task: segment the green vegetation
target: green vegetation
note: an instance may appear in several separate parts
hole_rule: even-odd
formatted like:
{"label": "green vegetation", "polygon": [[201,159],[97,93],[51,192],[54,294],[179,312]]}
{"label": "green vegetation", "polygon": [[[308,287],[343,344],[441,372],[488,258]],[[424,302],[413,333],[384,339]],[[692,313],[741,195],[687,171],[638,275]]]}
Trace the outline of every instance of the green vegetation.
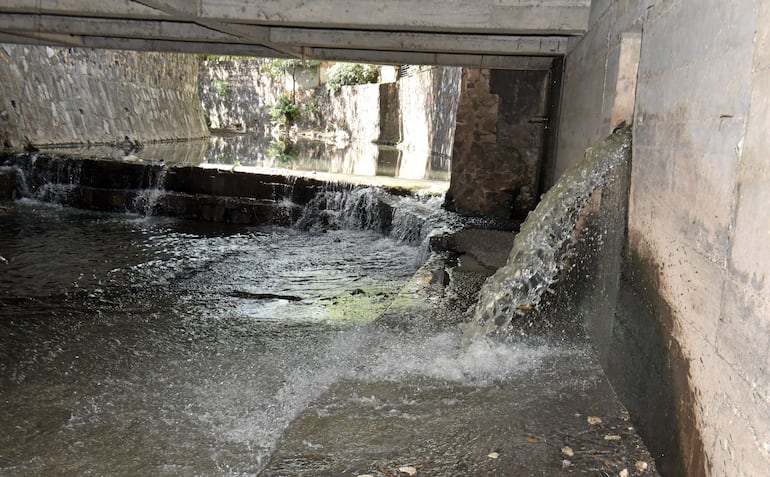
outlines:
{"label": "green vegetation", "polygon": [[228,98],[230,91],[230,86],[229,82],[222,80],[217,80],[215,84],[215,89],[219,98],[224,99]]}
{"label": "green vegetation", "polygon": [[284,75],[291,70],[292,78],[296,73],[296,69],[299,67],[312,68],[320,66],[321,61],[317,60],[305,60],[305,61],[297,59],[272,59],[265,64],[261,69],[262,74],[267,76],[274,80]]}
{"label": "green vegetation", "polygon": [[379,79],[379,71],[376,66],[365,64],[343,63],[336,63],[329,71],[329,78],[326,85],[327,89],[330,93],[336,94],[344,85],[353,85],[371,83],[376,83]]}
{"label": "green vegetation", "polygon": [[299,150],[296,145],[287,139],[282,140],[275,140],[270,142],[268,150],[268,156],[283,164],[289,164],[299,159]]}
{"label": "green vegetation", "polygon": [[300,110],[296,103],[284,93],[282,93],[275,104],[270,108],[270,114],[274,121],[287,125],[293,124],[300,116]]}

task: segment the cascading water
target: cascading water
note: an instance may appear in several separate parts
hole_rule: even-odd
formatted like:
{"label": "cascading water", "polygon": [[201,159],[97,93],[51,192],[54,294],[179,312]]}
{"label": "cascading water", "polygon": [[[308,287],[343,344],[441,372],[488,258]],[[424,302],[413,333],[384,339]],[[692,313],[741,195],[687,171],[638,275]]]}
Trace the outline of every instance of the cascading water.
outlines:
{"label": "cascading water", "polygon": [[429,232],[440,225],[445,225],[452,220],[449,215],[441,209],[441,198],[433,196],[416,196],[398,197],[376,188],[368,187],[332,187],[319,193],[305,206],[302,216],[297,220],[295,227],[303,230],[316,231],[332,229],[356,229],[371,230],[383,233],[399,241],[415,244],[424,242]]}
{"label": "cascading water", "polygon": [[133,204],[133,208],[144,215],[154,215],[154,213],[159,201],[166,193],[164,189],[166,178],[168,171],[167,167],[161,166],[157,173],[151,181],[148,187],[140,190],[134,199]]}
{"label": "cascading water", "polygon": [[[463,350],[458,328],[435,323],[401,329],[373,322],[399,299],[421,301],[429,308],[441,297],[412,292],[408,282],[431,288],[434,282],[415,273],[422,243],[435,224],[447,221],[435,198],[399,198],[371,188],[330,188],[310,202],[294,229],[180,221],[171,218],[90,212],[50,206],[26,198],[0,211],[0,251],[8,262],[0,264],[0,400],[5,404],[0,420],[0,474],[12,476],[53,474],[158,475],[397,475],[401,466],[420,468],[421,475],[531,475],[547,468],[549,475],[566,475],[574,469],[593,472],[613,464],[618,471],[642,445],[625,430],[622,442],[605,442],[602,429],[586,429],[584,413],[596,413],[620,429],[629,428],[587,345],[521,340],[512,343],[478,339]],[[599,456],[566,464],[560,446],[590,439]],[[419,313],[406,319],[432,319]]]}
{"label": "cascading water", "polygon": [[576,229],[580,217],[592,193],[604,184],[610,172],[627,159],[631,144],[631,132],[629,127],[617,131],[605,142],[588,150],[583,161],[570,168],[544,196],[535,210],[529,214],[516,237],[507,263],[485,282],[473,314],[473,319],[465,328],[466,341],[478,336],[508,333],[510,324],[515,317],[539,313],[547,304],[547,297],[569,265],[576,238]]}

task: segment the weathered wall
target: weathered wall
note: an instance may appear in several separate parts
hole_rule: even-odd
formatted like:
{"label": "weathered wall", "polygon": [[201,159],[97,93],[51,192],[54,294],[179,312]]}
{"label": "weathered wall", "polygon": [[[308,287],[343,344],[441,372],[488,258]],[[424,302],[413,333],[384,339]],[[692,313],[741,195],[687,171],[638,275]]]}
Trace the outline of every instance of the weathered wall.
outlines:
{"label": "weathered wall", "polygon": [[522,219],[536,206],[538,198],[538,185],[545,138],[545,120],[548,109],[547,101],[550,75],[548,71],[513,71],[464,69],[460,102],[457,113],[457,126],[455,131],[451,183],[448,195],[448,206],[459,213]]}
{"label": "weathered wall", "polygon": [[329,108],[323,112],[325,121],[334,127],[350,132],[351,137],[361,141],[369,141],[384,144],[398,144],[399,148],[447,156],[451,155],[460,82],[460,68],[432,68],[399,80],[397,84],[390,83],[341,87],[340,91],[331,98]]}
{"label": "weathered wall", "polygon": [[262,129],[270,126],[269,108],[276,100],[282,89],[281,85],[261,72],[264,62],[257,59],[249,60],[203,60],[200,65],[199,92],[207,122],[211,128]]}
{"label": "weathered wall", "polygon": [[271,122],[270,110],[282,93],[296,94],[298,103],[303,105],[312,94],[312,90],[319,85],[319,75],[318,68],[297,68],[295,75],[298,86],[294,92],[291,71],[286,74],[273,77],[263,72],[272,60],[263,58],[243,59],[220,58],[216,57],[200,62],[199,92],[207,122],[211,128],[228,128],[267,131],[272,127]]}
{"label": "weathered wall", "polygon": [[[581,158],[584,146],[609,132],[621,38],[623,32],[642,32],[634,122],[634,140],[628,227],[627,263],[623,276],[627,306],[618,310],[614,333],[636,334],[636,340],[626,340],[627,350],[648,348],[652,333],[667,355],[663,360],[650,353],[645,375],[636,377],[639,383],[626,383],[629,396],[645,397],[635,403],[661,415],[668,406],[663,402],[656,410],[655,399],[670,400],[679,431],[674,443],[683,456],[679,465],[668,463],[669,475],[765,475],[770,466],[770,249],[767,245],[770,231],[770,166],[768,162],[770,114],[770,0],[736,2],[672,0],[654,3],[648,0],[594,1],[591,30],[567,57],[557,167],[560,171]],[[638,389],[666,378],[672,383],[667,393],[643,395]],[[614,361],[623,361],[623,354],[613,356]]]}
{"label": "weathered wall", "polygon": [[197,92],[198,61],[195,56],[186,55],[99,50],[89,50],[12,45],[1,45],[0,53],[0,139],[8,146],[21,147],[25,138],[33,144],[50,144],[123,141],[125,135],[143,142],[208,136]]}
{"label": "weathered wall", "polygon": [[451,156],[455,126],[462,68],[432,68],[417,74],[408,76],[399,80],[399,101],[403,135],[402,142],[407,148],[426,151],[445,156]]}

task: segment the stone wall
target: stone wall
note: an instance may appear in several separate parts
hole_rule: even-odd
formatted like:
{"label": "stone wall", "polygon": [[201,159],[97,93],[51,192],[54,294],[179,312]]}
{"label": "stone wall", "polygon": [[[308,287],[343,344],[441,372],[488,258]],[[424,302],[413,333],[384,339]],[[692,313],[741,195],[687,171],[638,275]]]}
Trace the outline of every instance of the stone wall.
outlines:
{"label": "stone wall", "polygon": [[405,150],[426,152],[426,161],[431,154],[449,157],[452,149],[460,81],[460,68],[447,68],[435,67],[401,79],[396,83],[389,83],[341,87],[340,91],[331,97],[329,107],[322,113],[326,123],[332,127],[348,131],[354,140],[390,145],[396,145]]}
{"label": "stone wall", "polygon": [[[343,132],[354,142],[398,146],[399,149],[423,153],[424,159],[421,165],[410,164],[417,169],[430,167],[431,156],[442,156],[448,159],[451,154],[460,79],[460,68],[431,68],[400,80],[396,83],[368,84],[341,87],[339,92],[328,94],[323,85],[313,89],[306,84],[297,90],[296,100],[302,115],[298,124],[300,129],[313,129],[329,132]],[[272,126],[269,110],[282,93],[292,93],[285,88],[292,83],[279,78],[273,79],[261,72],[267,59],[233,60],[206,60],[201,67],[200,94],[208,122],[212,128],[239,128],[267,132]],[[299,79],[315,74],[307,69],[297,72]],[[423,178],[424,170],[417,175]]]}
{"label": "stone wall", "polygon": [[[266,131],[271,128],[270,108],[274,105],[282,92],[287,91],[283,76],[273,78],[262,72],[270,60],[262,59],[243,59],[215,58],[201,62],[200,69],[199,92],[207,122],[211,128],[227,128]],[[300,98],[304,97],[306,87],[300,89]]]}
{"label": "stone wall", "polygon": [[547,101],[550,76],[548,71],[516,71],[464,69],[454,142],[451,183],[447,199],[448,207],[462,214],[522,219],[537,205],[540,175],[544,148],[546,119],[548,111]]}
{"label": "stone wall", "polygon": [[208,136],[197,91],[198,59],[191,55],[57,48],[4,44],[0,48],[0,136],[5,146],[20,148],[26,140],[33,144],[106,143],[123,140],[125,135],[144,142]]}
{"label": "stone wall", "polygon": [[[612,332],[625,346],[609,360],[617,388],[633,413],[656,416],[678,426],[671,448],[656,449],[668,475],[765,475],[770,465],[770,251],[767,245],[770,222],[770,167],[768,162],[770,114],[770,0],[749,0],[745,2],[620,0],[593,2],[590,31],[567,56],[557,167],[560,171],[581,158],[584,147],[610,131],[624,33],[641,34],[634,116],[634,138],[626,261],[621,279],[623,291]],[[646,371],[629,383],[623,363],[632,363]],[[660,381],[669,381],[668,390],[650,392]],[[665,461],[671,453],[680,455],[680,462]],[[659,430],[671,434],[670,425]],[[660,436],[650,435],[648,445]]]}

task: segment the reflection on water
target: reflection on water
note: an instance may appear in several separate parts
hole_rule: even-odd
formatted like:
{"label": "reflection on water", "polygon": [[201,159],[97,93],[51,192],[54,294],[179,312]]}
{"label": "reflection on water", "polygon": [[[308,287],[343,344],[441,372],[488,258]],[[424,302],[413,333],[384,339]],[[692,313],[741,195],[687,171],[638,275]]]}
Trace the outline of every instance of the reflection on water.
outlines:
{"label": "reflection on water", "polygon": [[183,142],[146,144],[139,151],[126,151],[117,147],[99,146],[65,148],[57,147],[55,151],[87,157],[106,157],[118,160],[131,161],[159,162],[190,165],[206,164],[254,166],[258,168],[324,172],[335,174],[394,177],[404,179],[439,181],[448,181],[450,172],[450,158],[444,155],[434,154],[429,151],[403,150],[392,146],[382,146],[369,142],[321,141],[298,137],[291,141],[250,132],[245,134],[223,135],[213,135],[210,139],[192,140]]}

